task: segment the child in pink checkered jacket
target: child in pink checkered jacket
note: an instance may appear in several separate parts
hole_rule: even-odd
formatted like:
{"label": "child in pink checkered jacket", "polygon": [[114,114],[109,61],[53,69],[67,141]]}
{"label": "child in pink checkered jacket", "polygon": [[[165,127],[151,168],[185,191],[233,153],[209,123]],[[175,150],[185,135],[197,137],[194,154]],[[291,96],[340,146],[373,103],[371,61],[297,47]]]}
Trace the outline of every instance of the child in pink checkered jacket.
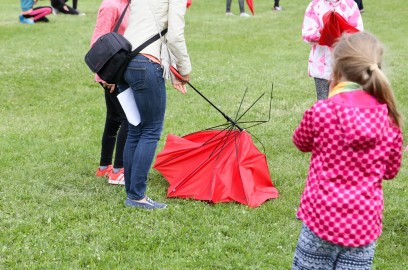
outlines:
{"label": "child in pink checkered jacket", "polygon": [[395,99],[389,83],[381,68],[383,50],[382,46],[374,36],[365,32],[343,35],[332,51],[333,69],[333,78],[328,99],[318,101],[305,112],[300,124],[293,134],[293,142],[301,152],[312,152],[308,177],[297,214],[303,223],[294,258],[293,269],[308,269],[312,266],[316,269],[370,269],[373,261],[375,242],[382,230],[383,195],[382,188],[382,181],[394,178],[400,169],[402,152],[401,116],[397,109]]}

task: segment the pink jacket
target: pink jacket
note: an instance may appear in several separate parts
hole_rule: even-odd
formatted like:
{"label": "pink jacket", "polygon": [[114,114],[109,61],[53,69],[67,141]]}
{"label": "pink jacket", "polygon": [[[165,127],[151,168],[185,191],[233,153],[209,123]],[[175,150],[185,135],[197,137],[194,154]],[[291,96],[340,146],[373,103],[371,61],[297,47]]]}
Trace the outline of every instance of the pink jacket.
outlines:
{"label": "pink jacket", "polygon": [[340,93],[326,100],[317,101],[312,107],[306,111],[300,124],[293,134],[293,142],[302,152],[312,152],[308,176],[297,215],[316,235],[325,240],[342,246],[359,247],[373,242],[381,235],[383,204],[382,179],[393,179],[400,169],[402,153],[402,131],[389,120],[387,106],[380,103],[366,92],[362,90],[352,92]]}
{"label": "pink jacket", "polygon": [[[103,0],[99,9],[95,27],[93,35],[91,39],[91,47],[95,41],[101,36],[114,30],[115,25],[122,13],[122,12],[128,3],[128,0]],[[128,19],[130,12],[130,6],[129,6],[118,30],[118,33],[123,35],[125,31],[128,24]],[[99,82],[103,82],[102,78],[101,80],[95,73],[95,81]]]}
{"label": "pink jacket", "polygon": [[330,11],[336,11],[352,25],[362,32],[364,30],[361,15],[357,5],[354,0],[313,0],[308,6],[305,12],[302,28],[302,36],[304,41],[312,45],[311,51],[309,55],[308,66],[308,72],[309,76],[317,78],[329,80],[332,72],[331,55],[331,48],[325,46],[317,45],[320,38],[320,31],[323,27],[323,15]]}

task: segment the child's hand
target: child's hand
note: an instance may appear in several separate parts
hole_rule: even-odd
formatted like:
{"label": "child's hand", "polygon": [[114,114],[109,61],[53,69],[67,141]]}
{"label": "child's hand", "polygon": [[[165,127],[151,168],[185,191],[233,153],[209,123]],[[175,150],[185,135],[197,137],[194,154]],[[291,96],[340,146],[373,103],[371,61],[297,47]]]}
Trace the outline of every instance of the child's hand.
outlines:
{"label": "child's hand", "polygon": [[108,91],[111,93],[113,93],[115,90],[115,84],[109,84],[105,82],[102,83],[103,87],[104,87],[110,90]]}

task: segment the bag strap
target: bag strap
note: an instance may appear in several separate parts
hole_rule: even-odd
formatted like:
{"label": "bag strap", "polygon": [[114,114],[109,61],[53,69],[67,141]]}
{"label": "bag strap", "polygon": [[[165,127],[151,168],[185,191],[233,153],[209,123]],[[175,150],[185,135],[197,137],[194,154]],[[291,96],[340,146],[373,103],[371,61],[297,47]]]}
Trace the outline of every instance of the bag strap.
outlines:
{"label": "bag strap", "polygon": [[[149,39],[143,43],[134,50],[129,54],[130,59],[131,59],[137,55],[143,49],[147,46],[160,38],[167,33],[167,29],[164,29],[159,33]],[[113,32],[117,32],[123,19],[128,8],[130,4],[130,0],[127,5],[123,11],[119,19],[116,24],[114,29]]]}
{"label": "bag strap", "polygon": [[117,32],[123,19],[128,8],[130,4],[130,0],[123,11],[118,21],[116,22],[115,27],[113,31],[113,32]]}
{"label": "bag strap", "polygon": [[167,28],[158,33],[154,36],[149,39],[139,46],[129,54],[130,58],[131,59],[137,55],[143,49],[150,44],[159,39],[159,38],[167,33]]}

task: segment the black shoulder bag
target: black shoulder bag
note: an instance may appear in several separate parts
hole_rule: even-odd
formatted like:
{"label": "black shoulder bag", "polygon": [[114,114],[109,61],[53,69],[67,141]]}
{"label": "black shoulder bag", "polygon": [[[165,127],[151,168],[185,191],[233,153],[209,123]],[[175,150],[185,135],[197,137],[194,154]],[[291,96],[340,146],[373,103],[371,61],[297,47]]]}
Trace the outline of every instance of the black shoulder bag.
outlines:
{"label": "black shoulder bag", "polygon": [[128,4],[122,13],[114,28],[113,32],[108,33],[98,38],[85,56],[84,60],[92,72],[96,73],[100,78],[110,84],[115,84],[121,80],[122,80],[124,73],[131,59],[139,53],[140,51],[153,42],[159,39],[161,35],[165,35],[168,29],[164,29],[162,32],[155,35],[132,51],[132,45],[124,36],[117,33],[120,25],[124,17],[129,4]]}

